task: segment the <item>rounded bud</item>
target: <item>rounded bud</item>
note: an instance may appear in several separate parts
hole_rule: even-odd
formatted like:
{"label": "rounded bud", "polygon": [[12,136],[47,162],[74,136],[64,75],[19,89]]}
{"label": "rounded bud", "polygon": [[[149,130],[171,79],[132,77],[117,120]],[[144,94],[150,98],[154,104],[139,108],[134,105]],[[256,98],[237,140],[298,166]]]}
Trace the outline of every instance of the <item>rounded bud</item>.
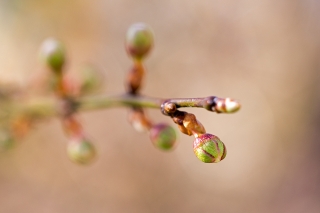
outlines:
{"label": "rounded bud", "polygon": [[225,146],[223,142],[216,136],[211,134],[203,134],[196,138],[193,145],[194,152],[197,157],[202,161],[206,163],[216,163],[224,159],[226,156],[227,151]]}
{"label": "rounded bud", "polygon": [[130,26],[130,27],[127,32],[126,39],[126,49],[129,55],[134,58],[139,60],[146,56],[152,47],[153,45],[153,33],[152,31],[146,24],[142,23],[137,23]]}
{"label": "rounded bud", "polygon": [[162,113],[165,115],[169,115],[175,112],[176,112],[177,108],[176,104],[175,104],[171,102],[166,102],[162,104],[161,107]]}
{"label": "rounded bud", "polygon": [[230,98],[224,98],[226,99],[221,98],[217,98],[216,103],[216,104],[213,108],[219,113],[233,113],[238,111],[241,107],[240,103]]}
{"label": "rounded bud", "polygon": [[94,147],[87,139],[83,138],[76,138],[74,139],[73,139],[68,143],[67,150],[70,160],[76,163],[83,164],[87,164],[91,162],[94,158],[96,154],[96,151]]}
{"label": "rounded bud", "polygon": [[61,70],[61,69],[65,62],[65,50],[63,44],[59,41],[53,38],[47,38],[43,43],[41,49],[41,57],[50,68],[56,72],[62,71]]}
{"label": "rounded bud", "polygon": [[163,123],[161,123],[153,126],[152,127],[150,130],[150,138],[153,144],[157,147],[163,150],[169,150],[174,147],[176,140],[176,133],[173,127]]}

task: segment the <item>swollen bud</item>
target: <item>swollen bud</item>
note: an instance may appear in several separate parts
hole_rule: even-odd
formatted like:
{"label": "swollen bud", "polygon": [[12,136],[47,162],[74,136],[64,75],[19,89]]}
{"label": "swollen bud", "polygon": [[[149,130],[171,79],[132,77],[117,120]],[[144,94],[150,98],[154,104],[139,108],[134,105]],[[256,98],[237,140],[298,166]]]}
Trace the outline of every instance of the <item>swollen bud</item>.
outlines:
{"label": "swollen bud", "polygon": [[138,23],[131,25],[127,32],[125,46],[126,44],[126,49],[129,55],[135,59],[139,60],[146,56],[152,47],[153,45],[153,33],[152,31],[146,24],[142,23]]}
{"label": "swollen bud", "polygon": [[70,160],[76,163],[83,164],[87,164],[91,162],[94,158],[96,154],[96,151],[93,145],[85,138],[76,138],[72,140],[68,143],[67,151],[70,159]]}
{"label": "swollen bud", "polygon": [[220,113],[233,113],[238,111],[241,107],[240,103],[235,100],[234,100],[230,98],[224,98],[226,99],[221,98],[217,98],[216,103],[216,105],[214,107],[215,110]]}
{"label": "swollen bud", "polygon": [[63,44],[59,41],[53,38],[47,38],[43,43],[40,52],[41,57],[44,61],[53,71],[57,72],[61,72],[61,69],[65,62],[65,50]]}
{"label": "swollen bud", "polygon": [[217,136],[210,134],[203,134],[196,138],[193,145],[194,152],[197,157],[202,161],[206,163],[216,163],[222,160],[226,157],[226,148],[224,144]]}
{"label": "swollen bud", "polygon": [[152,126],[152,128],[150,130],[150,138],[153,144],[157,147],[163,150],[168,150],[172,148],[175,144],[176,140],[176,133],[173,127],[163,123],[162,123]]}

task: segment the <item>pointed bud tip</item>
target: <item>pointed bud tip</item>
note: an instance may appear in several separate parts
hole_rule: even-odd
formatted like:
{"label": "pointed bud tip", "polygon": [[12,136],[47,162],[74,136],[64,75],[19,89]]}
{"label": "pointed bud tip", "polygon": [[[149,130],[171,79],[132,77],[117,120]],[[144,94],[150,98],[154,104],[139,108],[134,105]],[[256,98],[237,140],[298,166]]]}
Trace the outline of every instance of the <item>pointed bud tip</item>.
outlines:
{"label": "pointed bud tip", "polygon": [[239,102],[230,98],[228,98],[222,99],[224,98],[219,98],[219,99],[216,103],[212,110],[214,110],[220,113],[234,113],[238,111],[241,107],[241,106]]}
{"label": "pointed bud tip", "polygon": [[226,98],[225,103],[226,112],[229,113],[233,113],[238,111],[241,107],[240,103],[238,101],[228,98]]}

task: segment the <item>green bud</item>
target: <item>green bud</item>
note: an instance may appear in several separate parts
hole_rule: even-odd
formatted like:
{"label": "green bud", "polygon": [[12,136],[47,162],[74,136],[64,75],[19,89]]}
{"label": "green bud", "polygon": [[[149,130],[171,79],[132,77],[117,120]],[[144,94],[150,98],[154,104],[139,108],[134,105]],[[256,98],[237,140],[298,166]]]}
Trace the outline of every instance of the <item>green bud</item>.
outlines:
{"label": "green bud", "polygon": [[195,139],[193,146],[195,155],[202,161],[206,163],[216,163],[222,160],[226,157],[226,148],[224,144],[217,136],[210,134],[205,134],[201,135]]}
{"label": "green bud", "polygon": [[81,80],[81,84],[80,91],[81,89],[81,94],[87,94],[92,93],[99,89],[101,87],[103,80],[103,76],[98,71],[93,68],[88,66],[82,69],[80,74]]}
{"label": "green bud", "polygon": [[157,147],[163,150],[170,150],[175,145],[176,139],[176,133],[174,129],[174,128],[166,124],[161,123],[153,126],[152,127],[150,130],[150,138],[153,144]]}
{"label": "green bud", "polygon": [[87,139],[83,138],[78,138],[70,141],[67,148],[68,155],[71,161],[81,164],[87,164],[91,162],[94,158],[96,154],[96,151],[94,147]]}
{"label": "green bud", "polygon": [[56,72],[60,72],[65,62],[65,50],[63,44],[59,41],[53,38],[47,38],[43,43],[41,49],[41,57],[44,61],[50,68]]}
{"label": "green bud", "polygon": [[152,31],[146,24],[142,23],[137,23],[130,26],[130,27],[127,32],[126,39],[126,49],[129,55],[134,58],[139,60],[146,56],[151,49],[153,45],[153,33]]}
{"label": "green bud", "polygon": [[15,144],[15,141],[11,135],[7,132],[3,130],[0,130],[0,150],[2,151],[11,149]]}

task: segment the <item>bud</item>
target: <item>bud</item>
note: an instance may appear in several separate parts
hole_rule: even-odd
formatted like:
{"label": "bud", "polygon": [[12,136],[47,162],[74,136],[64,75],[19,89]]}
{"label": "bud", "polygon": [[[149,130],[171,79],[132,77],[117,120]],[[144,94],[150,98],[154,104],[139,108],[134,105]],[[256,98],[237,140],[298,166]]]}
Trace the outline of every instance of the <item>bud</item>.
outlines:
{"label": "bud", "polygon": [[97,70],[92,67],[87,66],[81,70],[80,77],[81,78],[80,92],[81,94],[85,94],[92,93],[96,91],[102,86],[103,80],[103,76]]}
{"label": "bud", "polygon": [[73,138],[68,144],[67,150],[70,160],[76,163],[83,164],[87,164],[91,162],[94,158],[96,154],[96,151],[94,147],[87,139],[83,138]]}
{"label": "bud", "polygon": [[152,47],[153,45],[153,35],[152,31],[146,24],[142,23],[137,23],[130,26],[130,27],[127,32],[126,39],[126,49],[129,55],[134,58],[139,60],[146,56]]}
{"label": "bud", "polygon": [[63,65],[64,65],[65,59],[65,50],[63,44],[59,41],[52,38],[48,38],[43,42],[40,53],[41,57],[50,68],[56,72],[60,72]]}
{"label": "bud", "polygon": [[4,151],[10,149],[14,146],[15,142],[13,136],[9,134],[10,133],[4,130],[0,130],[0,151]]}
{"label": "bud", "polygon": [[210,134],[203,134],[196,138],[193,145],[194,152],[197,157],[202,161],[206,163],[216,163],[222,160],[226,157],[226,148],[224,144],[217,136]]}
{"label": "bud", "polygon": [[226,99],[220,98],[219,97],[217,101],[216,99],[216,105],[214,107],[217,112],[222,113],[232,113],[236,112],[240,109],[241,105],[236,101],[230,98],[224,98]]}
{"label": "bud", "polygon": [[153,144],[157,147],[163,150],[169,150],[175,145],[176,139],[176,133],[173,127],[163,123],[161,123],[153,126],[152,127],[150,130],[150,138]]}
{"label": "bud", "polygon": [[161,105],[161,110],[164,115],[168,115],[172,114],[177,111],[177,107],[175,103],[170,102],[166,102]]}

